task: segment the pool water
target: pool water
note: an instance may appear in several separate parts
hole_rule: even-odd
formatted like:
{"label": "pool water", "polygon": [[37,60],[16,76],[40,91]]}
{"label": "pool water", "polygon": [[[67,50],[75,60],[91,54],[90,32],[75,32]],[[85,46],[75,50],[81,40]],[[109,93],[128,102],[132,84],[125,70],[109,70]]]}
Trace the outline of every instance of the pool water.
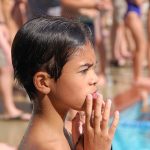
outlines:
{"label": "pool water", "polygon": [[113,142],[113,150],[150,150],[150,113],[141,113],[141,102],[139,102],[130,107],[120,113],[120,122],[116,132],[115,135]]}

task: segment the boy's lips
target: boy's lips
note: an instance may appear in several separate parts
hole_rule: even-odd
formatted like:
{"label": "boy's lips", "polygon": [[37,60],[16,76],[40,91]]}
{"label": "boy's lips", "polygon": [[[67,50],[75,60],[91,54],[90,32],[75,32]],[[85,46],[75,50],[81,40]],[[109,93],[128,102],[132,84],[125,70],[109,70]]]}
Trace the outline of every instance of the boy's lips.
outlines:
{"label": "boy's lips", "polygon": [[92,93],[93,99],[96,99],[97,97],[97,91],[96,91]]}

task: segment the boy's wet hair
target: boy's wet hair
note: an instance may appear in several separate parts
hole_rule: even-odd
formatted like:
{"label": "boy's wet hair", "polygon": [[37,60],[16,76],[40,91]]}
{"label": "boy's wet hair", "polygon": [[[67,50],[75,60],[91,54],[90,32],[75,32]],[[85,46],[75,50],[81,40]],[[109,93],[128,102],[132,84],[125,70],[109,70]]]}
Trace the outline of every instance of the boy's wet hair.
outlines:
{"label": "boy's wet hair", "polygon": [[33,77],[35,73],[41,70],[45,70],[50,76],[52,78],[57,82],[57,80],[60,76],[63,67],[68,60],[72,54],[76,52],[80,46],[84,45],[88,41],[92,41],[91,37],[91,33],[90,29],[86,26],[82,24],[77,21],[71,20],[66,19],[62,17],[51,17],[45,16],[47,17],[41,17],[31,20],[24,25],[17,33],[14,39],[12,46],[12,62],[14,70],[14,75],[20,84],[24,86],[30,98],[32,99],[36,98],[37,94],[36,89],[33,83]]}

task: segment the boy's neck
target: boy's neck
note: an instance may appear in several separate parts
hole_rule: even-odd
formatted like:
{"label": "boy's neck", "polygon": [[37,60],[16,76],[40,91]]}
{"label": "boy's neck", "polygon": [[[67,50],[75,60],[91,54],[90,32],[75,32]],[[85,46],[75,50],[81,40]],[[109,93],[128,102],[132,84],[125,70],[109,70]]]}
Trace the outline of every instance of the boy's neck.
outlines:
{"label": "boy's neck", "polygon": [[57,110],[51,102],[49,98],[45,96],[44,98],[38,99],[38,102],[42,102],[38,105],[35,103],[32,105],[34,106],[33,115],[25,135],[23,139],[20,147],[22,148],[24,145],[28,145],[29,147],[33,147],[39,145],[42,147],[49,146],[47,147],[52,146],[55,144],[57,145],[54,147],[60,147],[60,145],[63,145],[65,150],[70,150],[66,135],[64,132],[64,119],[67,112],[68,111],[62,111],[61,109],[61,113],[57,111]]}
{"label": "boy's neck", "polygon": [[55,107],[55,103],[54,105],[49,98],[47,97],[49,96],[45,96],[44,98],[37,100],[40,101],[40,102],[38,106],[34,104],[33,107],[34,107],[33,114],[33,121],[37,121],[35,122],[41,121],[39,122],[44,121],[45,123],[45,124],[49,125],[49,127],[57,130],[58,131],[63,131],[64,123],[66,115],[68,110],[65,109],[65,110],[58,108]]}

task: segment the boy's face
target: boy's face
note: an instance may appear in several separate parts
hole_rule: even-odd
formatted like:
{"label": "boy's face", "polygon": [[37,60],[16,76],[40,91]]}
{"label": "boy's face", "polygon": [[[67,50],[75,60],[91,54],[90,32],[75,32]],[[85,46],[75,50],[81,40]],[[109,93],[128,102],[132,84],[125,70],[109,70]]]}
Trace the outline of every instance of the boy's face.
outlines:
{"label": "boy's face", "polygon": [[66,108],[70,108],[78,110],[81,110],[85,101],[87,94],[94,94],[97,90],[97,86],[98,78],[95,72],[96,58],[93,48],[88,42],[87,44],[81,47],[81,49],[71,56],[69,61],[65,64],[62,70],[62,73],[59,79],[54,84],[51,90],[51,99],[54,99],[54,103],[58,102],[57,106],[65,106]]}

